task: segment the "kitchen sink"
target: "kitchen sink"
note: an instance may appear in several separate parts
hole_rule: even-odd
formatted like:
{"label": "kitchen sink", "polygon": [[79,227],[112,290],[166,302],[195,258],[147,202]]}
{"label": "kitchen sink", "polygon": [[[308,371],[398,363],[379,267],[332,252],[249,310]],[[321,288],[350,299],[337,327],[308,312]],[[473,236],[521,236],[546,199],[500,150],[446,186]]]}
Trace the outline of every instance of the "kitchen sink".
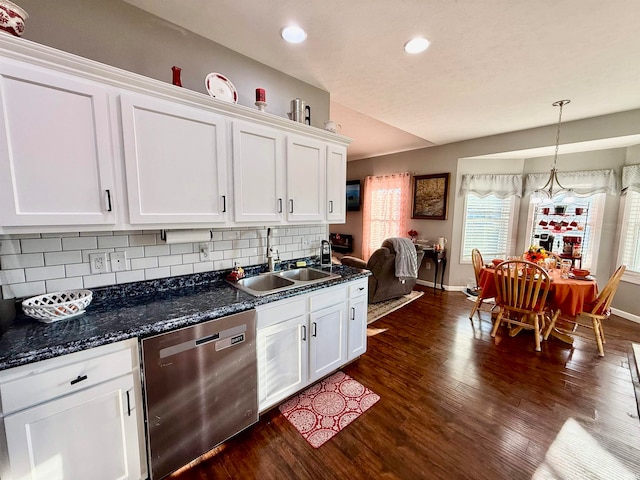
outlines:
{"label": "kitchen sink", "polygon": [[291,286],[296,283],[292,281],[277,275],[260,275],[256,276],[244,278],[235,283],[248,289],[263,292],[273,290],[277,290],[281,288]]}
{"label": "kitchen sink", "polygon": [[332,273],[319,270],[308,268],[299,268],[280,272],[278,275],[285,278],[290,279],[302,281],[309,281],[323,279],[331,276]]}
{"label": "kitchen sink", "polygon": [[297,269],[264,273],[256,276],[248,277],[230,283],[237,288],[255,296],[262,296],[286,290],[324,282],[341,277],[338,274],[310,268],[299,268]]}

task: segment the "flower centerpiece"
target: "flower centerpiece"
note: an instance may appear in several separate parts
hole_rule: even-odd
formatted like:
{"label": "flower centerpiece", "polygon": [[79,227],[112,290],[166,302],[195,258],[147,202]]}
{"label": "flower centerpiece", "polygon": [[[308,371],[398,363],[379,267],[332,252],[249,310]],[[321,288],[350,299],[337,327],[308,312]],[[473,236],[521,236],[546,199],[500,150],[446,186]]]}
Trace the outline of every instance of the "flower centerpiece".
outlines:
{"label": "flower centerpiece", "polygon": [[544,259],[548,257],[546,250],[538,245],[531,245],[524,255],[525,259],[533,263],[538,263],[544,261]]}
{"label": "flower centerpiece", "polygon": [[410,236],[412,241],[415,242],[416,237],[420,234],[416,231],[417,230],[412,229],[408,231],[408,235]]}

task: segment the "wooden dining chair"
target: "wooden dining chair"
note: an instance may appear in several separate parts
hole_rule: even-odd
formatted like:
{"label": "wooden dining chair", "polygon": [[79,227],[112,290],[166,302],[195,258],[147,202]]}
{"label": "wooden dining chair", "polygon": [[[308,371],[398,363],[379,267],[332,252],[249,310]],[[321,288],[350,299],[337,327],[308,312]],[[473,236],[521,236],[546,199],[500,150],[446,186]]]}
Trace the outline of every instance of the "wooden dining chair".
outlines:
{"label": "wooden dining chair", "polygon": [[535,334],[535,351],[541,351],[540,342],[541,331],[544,329],[545,319],[548,313],[546,302],[551,283],[548,273],[541,267],[534,263],[523,260],[510,260],[500,264],[495,268],[494,277],[497,292],[496,303],[500,309],[490,336],[495,337],[500,324],[505,321],[522,329],[533,329]]}
{"label": "wooden dining chair", "polygon": [[[473,322],[473,315],[477,312],[480,319],[480,309],[482,304],[487,301],[491,300],[491,298],[485,298],[483,295],[482,289],[480,285],[480,272],[484,264],[483,258],[480,252],[476,247],[472,251],[472,263],[474,270],[476,282],[476,286],[475,291],[477,294],[476,301],[475,301],[470,314],[469,319]],[[495,303],[493,303],[491,310],[495,309]]]}
{"label": "wooden dining chair", "polygon": [[[574,325],[573,330],[578,327],[593,329],[599,354],[602,358],[604,355],[604,346],[605,340],[602,322],[610,316],[610,306],[617,290],[620,280],[626,269],[626,265],[621,265],[608,280],[605,286],[599,294],[595,301],[589,304],[585,304],[585,311],[577,315],[575,320],[563,318],[563,321]],[[557,311],[545,331],[544,339],[546,340],[554,327],[559,313]]]}

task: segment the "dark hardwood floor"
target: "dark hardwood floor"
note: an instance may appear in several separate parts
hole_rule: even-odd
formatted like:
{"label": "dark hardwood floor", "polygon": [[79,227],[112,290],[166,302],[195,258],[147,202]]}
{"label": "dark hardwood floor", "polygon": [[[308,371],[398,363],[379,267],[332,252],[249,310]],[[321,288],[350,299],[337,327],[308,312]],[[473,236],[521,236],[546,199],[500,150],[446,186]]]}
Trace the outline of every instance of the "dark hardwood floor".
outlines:
{"label": "dark hardwood floor", "polygon": [[599,358],[591,330],[578,331],[573,348],[554,339],[542,343],[542,352],[535,353],[532,331],[524,332],[512,339],[504,329],[492,340],[490,314],[485,311],[471,323],[468,317],[472,304],[461,292],[435,292],[429,288],[416,287],[426,292],[421,298],[369,325],[378,333],[369,337],[368,353],[341,370],[382,396],[380,401],[318,450],[311,447],[276,408],[264,414],[259,423],[222,445],[198,463],[171,476],[174,480],[206,479],[530,479],[566,421],[572,417],[599,443],[640,479],[640,422],[629,364],[630,342],[640,342],[640,325],[613,316],[605,326],[605,358]]}

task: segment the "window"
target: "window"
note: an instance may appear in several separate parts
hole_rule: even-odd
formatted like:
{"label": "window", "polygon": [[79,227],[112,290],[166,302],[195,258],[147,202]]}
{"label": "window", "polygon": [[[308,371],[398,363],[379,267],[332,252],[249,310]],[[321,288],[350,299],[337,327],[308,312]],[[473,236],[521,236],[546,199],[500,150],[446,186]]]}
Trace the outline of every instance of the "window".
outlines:
{"label": "window", "polygon": [[627,266],[627,270],[625,274],[625,279],[628,277],[636,283],[640,283],[640,193],[635,191],[629,190],[624,197],[624,217],[621,233],[621,244],[620,249],[621,255],[621,259],[620,263]]}
{"label": "window", "polygon": [[[558,254],[571,254],[573,242],[580,242],[581,259],[580,266],[589,269],[594,273],[596,267],[603,220],[603,212],[606,194],[598,193],[587,197],[577,198],[569,204],[557,201],[550,204],[531,204],[529,228],[529,234],[530,243],[539,245]],[[556,207],[560,207],[565,212],[556,214]]]}
{"label": "window", "polygon": [[372,252],[379,248],[385,239],[391,237],[406,236],[406,220],[408,216],[410,199],[411,177],[409,173],[366,178],[364,184],[363,223],[363,233],[362,254],[364,259],[368,259]]}
{"label": "window", "polygon": [[485,258],[507,257],[513,237],[513,226],[516,222],[515,217],[515,197],[502,199],[492,195],[481,198],[473,194],[467,194],[465,204],[465,218],[463,230],[463,245],[461,262],[471,262],[471,252],[473,248],[477,248]]}

